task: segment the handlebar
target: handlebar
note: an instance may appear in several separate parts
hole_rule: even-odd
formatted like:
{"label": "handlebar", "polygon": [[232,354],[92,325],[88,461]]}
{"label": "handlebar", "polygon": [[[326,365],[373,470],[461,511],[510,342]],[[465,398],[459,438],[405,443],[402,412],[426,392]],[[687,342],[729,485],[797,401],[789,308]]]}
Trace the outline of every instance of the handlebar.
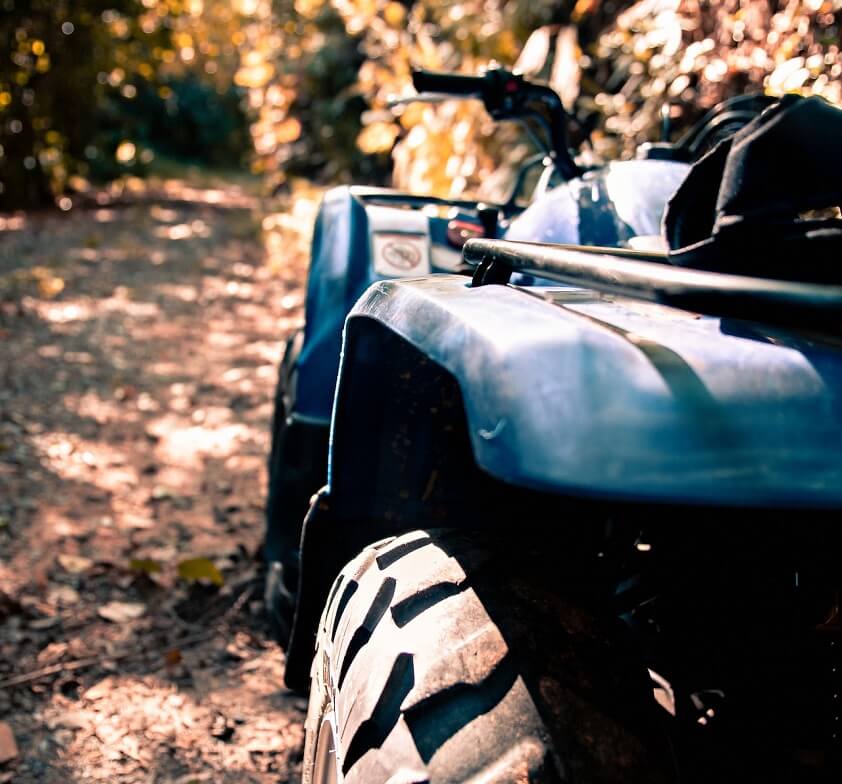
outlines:
{"label": "handlebar", "polygon": [[457,96],[474,96],[481,97],[483,92],[486,80],[484,76],[476,76],[419,70],[412,73],[413,86],[417,92],[445,93]]}
{"label": "handlebar", "polygon": [[472,97],[481,99],[492,118],[496,120],[517,120],[524,121],[530,118],[542,124],[546,128],[549,139],[548,151],[553,158],[558,171],[567,180],[581,175],[582,171],[574,161],[568,147],[567,134],[568,117],[557,93],[548,86],[529,82],[522,76],[498,67],[488,69],[484,74],[477,76],[417,70],[412,73],[413,85],[418,93],[431,93],[465,98]]}

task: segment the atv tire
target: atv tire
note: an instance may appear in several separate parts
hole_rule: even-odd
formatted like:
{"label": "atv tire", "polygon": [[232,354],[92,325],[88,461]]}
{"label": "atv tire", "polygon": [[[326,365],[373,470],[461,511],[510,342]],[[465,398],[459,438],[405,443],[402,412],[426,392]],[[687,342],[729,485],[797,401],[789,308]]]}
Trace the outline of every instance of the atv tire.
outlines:
{"label": "atv tire", "polygon": [[[600,623],[578,603],[564,599],[535,578],[535,562],[523,550],[453,531],[417,531],[369,546],[343,570],[333,586],[321,620],[312,670],[303,771],[303,784],[384,784],[528,782],[649,783],[673,780],[646,669],[613,623]],[[556,586],[560,581],[558,571],[551,575]]]}

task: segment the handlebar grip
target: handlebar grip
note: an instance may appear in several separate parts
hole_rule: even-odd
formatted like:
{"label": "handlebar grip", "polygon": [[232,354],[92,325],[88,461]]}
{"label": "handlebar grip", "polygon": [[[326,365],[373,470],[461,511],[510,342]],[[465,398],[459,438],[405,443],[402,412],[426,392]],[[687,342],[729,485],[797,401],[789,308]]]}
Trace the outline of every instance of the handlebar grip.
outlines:
{"label": "handlebar grip", "polygon": [[419,92],[426,92],[443,93],[463,96],[478,95],[482,94],[485,78],[481,76],[474,76],[419,70],[412,73],[413,87]]}

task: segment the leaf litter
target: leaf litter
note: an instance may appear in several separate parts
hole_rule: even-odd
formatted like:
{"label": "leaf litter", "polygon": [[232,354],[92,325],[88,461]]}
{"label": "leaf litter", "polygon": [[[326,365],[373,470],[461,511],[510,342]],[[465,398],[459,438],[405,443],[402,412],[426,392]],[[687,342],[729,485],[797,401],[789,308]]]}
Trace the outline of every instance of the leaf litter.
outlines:
{"label": "leaf litter", "polygon": [[[0,278],[37,268],[47,286],[28,287],[0,306],[0,551],[0,780],[29,784],[173,781],[256,782],[298,781],[305,702],[282,687],[283,655],[263,630],[258,552],[262,529],[264,469],[276,363],[283,339],[300,323],[306,240],[263,236],[256,200],[232,184],[210,198],[194,189],[164,203],[135,202],[73,210],[66,215],[20,214],[0,234]],[[163,210],[179,224],[202,220],[209,235],[175,243],[159,230]],[[286,224],[269,221],[269,231],[293,231]],[[298,249],[278,259],[277,248]]]}

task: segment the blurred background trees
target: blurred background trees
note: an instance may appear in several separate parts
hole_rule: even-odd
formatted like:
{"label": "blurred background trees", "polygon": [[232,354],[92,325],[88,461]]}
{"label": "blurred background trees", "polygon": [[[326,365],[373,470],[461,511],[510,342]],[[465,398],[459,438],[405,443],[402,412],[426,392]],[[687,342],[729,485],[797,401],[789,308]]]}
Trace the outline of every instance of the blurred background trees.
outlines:
{"label": "blurred background trees", "polygon": [[233,78],[239,64],[245,18],[220,0],[0,0],[0,205],[8,208],[36,205],[54,198],[61,207],[73,206],[68,194],[86,188],[89,181],[106,181],[122,174],[143,173],[158,154],[218,165],[240,165],[249,155],[248,120]]}
{"label": "blurred background trees", "polygon": [[[749,90],[814,92],[840,103],[842,0],[608,0],[187,0],[0,0],[0,210],[54,203],[66,210],[92,183],[145,172],[174,160],[222,168],[251,168],[274,191],[296,176],[328,182],[394,183],[418,192],[459,195],[506,175],[500,161],[516,162],[533,151],[516,129],[495,127],[474,102],[406,106],[398,116],[386,108],[389,96],[408,92],[412,67],[473,72],[495,61],[547,80],[557,89],[591,138],[585,153],[595,160],[630,154],[637,142],[658,137],[661,106],[668,101],[675,132],[722,98]],[[529,34],[539,31],[524,51]]]}

